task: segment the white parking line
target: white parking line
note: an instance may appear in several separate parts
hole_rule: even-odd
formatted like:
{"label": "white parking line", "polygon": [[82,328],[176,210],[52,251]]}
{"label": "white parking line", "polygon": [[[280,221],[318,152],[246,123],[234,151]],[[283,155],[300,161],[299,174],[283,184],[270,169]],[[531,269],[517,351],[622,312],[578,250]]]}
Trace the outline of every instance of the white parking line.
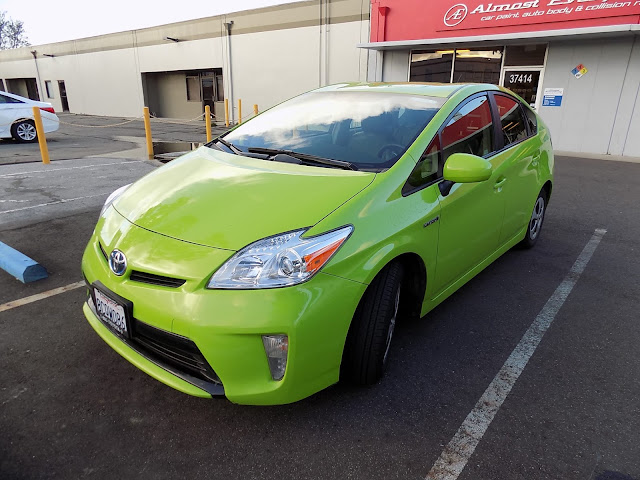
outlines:
{"label": "white parking line", "polygon": [[75,289],[79,288],[85,285],[84,280],[54,289],[13,301],[0,305],[0,313],[15,308],[31,303]]}
{"label": "white parking line", "polygon": [[69,199],[63,199],[51,202],[43,203],[35,205],[18,208],[4,211],[0,211],[0,215],[10,213],[42,207],[58,204],[66,203],[74,201],[103,196],[106,197],[108,196],[110,192],[105,192],[105,193],[86,196],[73,198]]}
{"label": "white parking line", "polygon": [[463,470],[489,426],[551,324],[581,275],[607,230],[597,229],[575,262],[570,271],[549,299],[493,380],[427,474],[426,480],[456,480]]}
{"label": "white parking line", "polygon": [[53,168],[43,170],[39,170],[20,172],[6,174],[0,175],[0,178],[32,174],[37,173],[49,173],[57,171],[68,170],[84,169],[89,168],[94,168],[106,166],[118,165],[134,163],[143,163],[143,160],[130,160],[132,161],[114,162],[101,164],[97,164],[78,166],[71,167]]}

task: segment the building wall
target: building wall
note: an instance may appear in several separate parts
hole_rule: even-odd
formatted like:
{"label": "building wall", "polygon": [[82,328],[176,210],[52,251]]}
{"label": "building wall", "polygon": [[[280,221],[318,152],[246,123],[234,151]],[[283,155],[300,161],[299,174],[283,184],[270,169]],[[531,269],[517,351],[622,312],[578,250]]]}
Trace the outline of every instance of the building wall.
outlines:
{"label": "building wall", "polygon": [[[76,113],[133,117],[141,116],[144,104],[143,73],[222,68],[225,96],[231,103],[231,118],[237,119],[237,99],[243,100],[242,115],[246,119],[253,111],[253,104],[264,110],[292,96],[328,83],[366,80],[367,53],[356,46],[369,38],[369,0],[310,0],[296,3],[166,25],[145,29],[0,52],[0,79],[36,77],[35,63],[29,51],[35,49],[38,53],[37,61],[40,74],[39,87],[41,98],[52,103],[58,112],[62,109],[56,81],[65,80],[70,112]],[[200,112],[184,101],[184,82],[172,77],[146,86],[147,94],[168,96],[169,110],[182,118],[192,118]],[[44,80],[52,80],[55,94],[53,99],[44,98]],[[233,21],[229,39],[225,25]],[[177,38],[179,42],[169,41],[166,37]]]}
{"label": "building wall", "polygon": [[[640,156],[640,143],[632,133],[640,129],[640,103],[638,99],[638,86],[640,82],[640,47],[633,36],[611,39],[587,40],[572,42],[550,43],[543,84],[543,88],[564,88],[564,95],[561,107],[540,107],[540,113],[550,128],[555,149],[568,152]],[[580,62],[587,67],[588,73],[578,79],[570,72]]]}
{"label": "building wall", "polygon": [[409,75],[409,62],[410,50],[390,50],[384,52],[382,74],[382,80],[388,82],[404,82],[408,81]]}
{"label": "building wall", "polygon": [[630,58],[629,65],[621,95],[621,101],[618,110],[618,114],[612,138],[612,147],[609,152],[613,155],[623,155],[640,157],[640,43],[636,36]]}

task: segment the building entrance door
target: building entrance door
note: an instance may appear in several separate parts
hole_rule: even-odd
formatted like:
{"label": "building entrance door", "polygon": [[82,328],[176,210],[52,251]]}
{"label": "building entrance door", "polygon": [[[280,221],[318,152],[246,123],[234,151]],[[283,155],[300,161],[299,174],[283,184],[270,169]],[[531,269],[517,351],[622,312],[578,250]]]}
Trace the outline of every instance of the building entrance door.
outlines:
{"label": "building entrance door", "polygon": [[540,67],[505,67],[502,74],[501,85],[509,89],[524,99],[531,107],[538,108],[539,106],[540,91],[542,84],[541,80],[544,68]]}
{"label": "building entrance door", "polygon": [[209,105],[211,112],[214,112],[215,89],[214,82],[214,78],[213,74],[204,74],[200,76],[202,97],[203,112],[206,105]]}
{"label": "building entrance door", "polygon": [[63,111],[65,112],[69,112],[69,108],[66,90],[65,82],[60,80],[58,82],[61,101]]}

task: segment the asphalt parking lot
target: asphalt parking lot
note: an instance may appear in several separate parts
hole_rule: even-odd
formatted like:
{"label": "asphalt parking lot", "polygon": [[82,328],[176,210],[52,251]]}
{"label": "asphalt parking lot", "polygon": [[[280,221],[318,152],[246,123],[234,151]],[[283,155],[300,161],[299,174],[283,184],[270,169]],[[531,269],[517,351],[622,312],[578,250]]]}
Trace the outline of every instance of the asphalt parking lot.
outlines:
{"label": "asphalt parking lot", "polygon": [[[146,158],[145,137],[144,125],[142,119],[132,119],[117,117],[108,117],[63,113],[56,113],[61,121],[59,130],[46,135],[51,160],[77,159],[82,157],[139,158]],[[151,118],[152,140],[166,142],[205,142],[206,136],[204,120],[156,119]],[[41,161],[38,143],[22,144],[12,139],[0,139],[0,165]],[[226,129],[213,125],[213,135],[223,132]]]}
{"label": "asphalt parking lot", "polygon": [[[554,191],[540,241],[533,250],[511,250],[422,320],[398,324],[386,375],[380,383],[368,389],[339,384],[296,404],[273,407],[241,407],[224,400],[206,400],[189,397],[161,384],[129,364],[101,340],[85,320],[81,308],[86,295],[83,287],[0,312],[0,479],[72,478],[377,479],[415,479],[424,478],[552,295],[598,229],[607,229],[593,255],[463,470],[460,479],[569,479],[640,480],[640,297],[639,220],[640,164],[600,160],[557,157]],[[0,270],[0,305],[81,281],[80,259],[107,193],[157,167],[140,160],[99,158],[55,162],[47,169],[38,164],[0,165],[0,239],[47,266],[50,278],[25,286]]]}

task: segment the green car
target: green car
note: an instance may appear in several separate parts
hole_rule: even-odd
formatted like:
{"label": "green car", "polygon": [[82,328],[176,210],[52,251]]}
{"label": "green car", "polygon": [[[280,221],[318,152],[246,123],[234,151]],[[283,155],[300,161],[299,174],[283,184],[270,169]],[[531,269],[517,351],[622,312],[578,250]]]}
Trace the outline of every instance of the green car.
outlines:
{"label": "green car", "polygon": [[531,108],[509,91],[492,85],[383,84],[336,84],[295,97],[244,123],[210,143],[167,164],[129,186],[117,190],[107,199],[83,257],[82,267],[90,294],[83,309],[91,326],[117,352],[151,376],[180,391],[200,397],[223,396],[239,404],[281,404],[300,400],[343,379],[360,384],[375,384],[383,374],[397,318],[422,317],[515,244],[532,247],[538,239],[552,188],[554,161],[549,130]]}

